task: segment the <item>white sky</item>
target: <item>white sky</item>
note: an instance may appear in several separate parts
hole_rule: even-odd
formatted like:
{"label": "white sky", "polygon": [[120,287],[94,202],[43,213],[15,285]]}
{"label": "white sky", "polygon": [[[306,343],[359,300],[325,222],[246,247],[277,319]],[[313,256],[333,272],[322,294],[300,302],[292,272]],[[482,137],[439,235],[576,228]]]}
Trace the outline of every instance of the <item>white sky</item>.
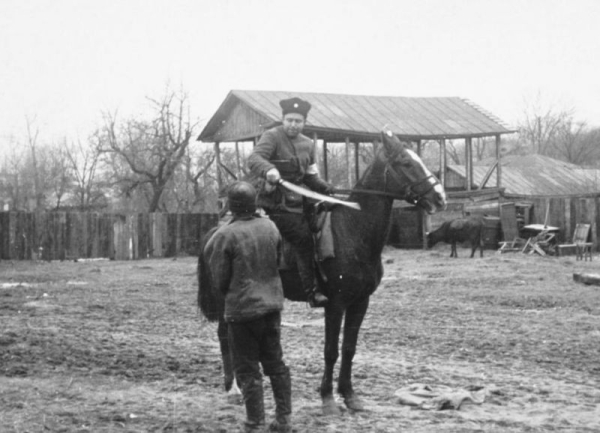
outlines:
{"label": "white sky", "polygon": [[24,137],[26,116],[35,117],[41,140],[57,140],[64,136],[85,138],[101,120],[101,112],[118,110],[123,118],[149,107],[145,96],[161,98],[167,83],[177,90],[180,86],[190,94],[193,114],[206,122],[231,89],[282,90],[401,96],[458,96],[468,98],[512,125],[522,116],[526,100],[533,100],[538,93],[547,104],[562,109],[574,109],[576,118],[600,127],[600,0],[228,0],[0,0],[0,153],[11,145],[11,137]]}

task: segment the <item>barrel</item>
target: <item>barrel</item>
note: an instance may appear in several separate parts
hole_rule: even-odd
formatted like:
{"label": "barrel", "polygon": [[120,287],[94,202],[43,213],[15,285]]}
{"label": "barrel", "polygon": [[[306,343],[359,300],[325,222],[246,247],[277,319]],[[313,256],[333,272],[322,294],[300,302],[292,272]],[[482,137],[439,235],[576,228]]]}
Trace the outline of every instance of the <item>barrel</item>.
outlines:
{"label": "barrel", "polygon": [[484,216],[483,219],[484,224],[482,232],[482,236],[483,244],[485,249],[493,249],[495,250],[499,248],[499,243],[501,235],[501,222],[499,217],[489,216]]}

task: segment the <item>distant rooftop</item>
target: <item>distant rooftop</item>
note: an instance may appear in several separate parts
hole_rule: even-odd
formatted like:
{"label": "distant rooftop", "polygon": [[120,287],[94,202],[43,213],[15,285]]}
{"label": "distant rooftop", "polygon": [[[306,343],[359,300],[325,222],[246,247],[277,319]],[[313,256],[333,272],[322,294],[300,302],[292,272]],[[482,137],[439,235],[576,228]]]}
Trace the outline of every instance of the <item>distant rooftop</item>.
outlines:
{"label": "distant rooftop", "polygon": [[[508,156],[501,158],[502,166],[502,187],[506,189],[504,194],[508,197],[513,196],[572,196],[596,194],[600,193],[600,170],[583,168],[577,165],[536,154],[522,156]],[[479,186],[489,168],[489,164],[481,165],[473,165],[473,184]],[[464,165],[449,165],[448,169],[466,178],[466,170]],[[496,177],[492,176],[486,184],[486,188],[496,187]]]}
{"label": "distant rooftop", "polygon": [[281,121],[280,100],[297,96],[310,102],[313,106],[309,113],[305,130],[308,133],[317,133],[320,138],[332,141],[343,141],[346,136],[358,140],[371,141],[385,126],[402,138],[411,139],[444,139],[492,136],[516,132],[493,115],[467,99],[456,97],[414,97],[372,96],[303,92],[231,90],[197,139],[206,142],[221,142],[250,140]]}

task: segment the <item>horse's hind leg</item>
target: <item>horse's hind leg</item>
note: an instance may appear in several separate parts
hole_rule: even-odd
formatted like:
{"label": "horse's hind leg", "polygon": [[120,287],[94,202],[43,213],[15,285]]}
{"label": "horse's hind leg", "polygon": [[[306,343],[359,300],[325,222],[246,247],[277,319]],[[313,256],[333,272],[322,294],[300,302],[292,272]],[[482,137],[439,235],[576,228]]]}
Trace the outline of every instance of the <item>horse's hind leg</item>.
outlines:
{"label": "horse's hind leg", "polygon": [[324,349],[325,367],[321,384],[320,390],[322,401],[322,409],[324,415],[341,415],[340,409],[337,406],[333,394],[333,370],[339,354],[338,347],[343,312],[340,308],[336,308],[330,299],[330,304],[325,307],[325,345]]}
{"label": "horse's hind leg", "polygon": [[347,407],[351,410],[356,411],[360,411],[364,410],[364,406],[362,402],[353,390],[352,381],[352,364],[356,349],[359,332],[369,304],[369,296],[362,301],[352,305],[346,310],[342,348],[342,354],[340,372],[338,386],[338,391],[343,398]]}

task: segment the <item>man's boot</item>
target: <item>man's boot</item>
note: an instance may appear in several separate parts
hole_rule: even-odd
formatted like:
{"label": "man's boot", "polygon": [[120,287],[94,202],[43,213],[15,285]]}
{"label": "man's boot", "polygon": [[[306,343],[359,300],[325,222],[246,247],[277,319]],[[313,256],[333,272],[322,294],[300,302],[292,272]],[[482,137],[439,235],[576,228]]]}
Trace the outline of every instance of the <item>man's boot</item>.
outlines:
{"label": "man's boot", "polygon": [[243,381],[243,387],[242,391],[246,412],[246,420],[242,431],[245,433],[256,433],[265,431],[265,420],[264,403],[262,379],[248,378]]}
{"label": "man's boot", "polygon": [[291,377],[290,377],[289,368],[286,373],[278,375],[270,376],[271,383],[276,407],[275,413],[276,417],[274,421],[269,425],[269,430],[273,432],[286,433],[292,433],[291,418],[292,407],[291,388]]}
{"label": "man's boot", "polygon": [[328,299],[324,294],[320,292],[316,284],[315,273],[315,269],[312,249],[308,251],[303,251],[299,249],[296,249],[296,256],[299,275],[306,294],[308,299],[309,305],[314,308],[317,307],[323,307],[328,303]]}

